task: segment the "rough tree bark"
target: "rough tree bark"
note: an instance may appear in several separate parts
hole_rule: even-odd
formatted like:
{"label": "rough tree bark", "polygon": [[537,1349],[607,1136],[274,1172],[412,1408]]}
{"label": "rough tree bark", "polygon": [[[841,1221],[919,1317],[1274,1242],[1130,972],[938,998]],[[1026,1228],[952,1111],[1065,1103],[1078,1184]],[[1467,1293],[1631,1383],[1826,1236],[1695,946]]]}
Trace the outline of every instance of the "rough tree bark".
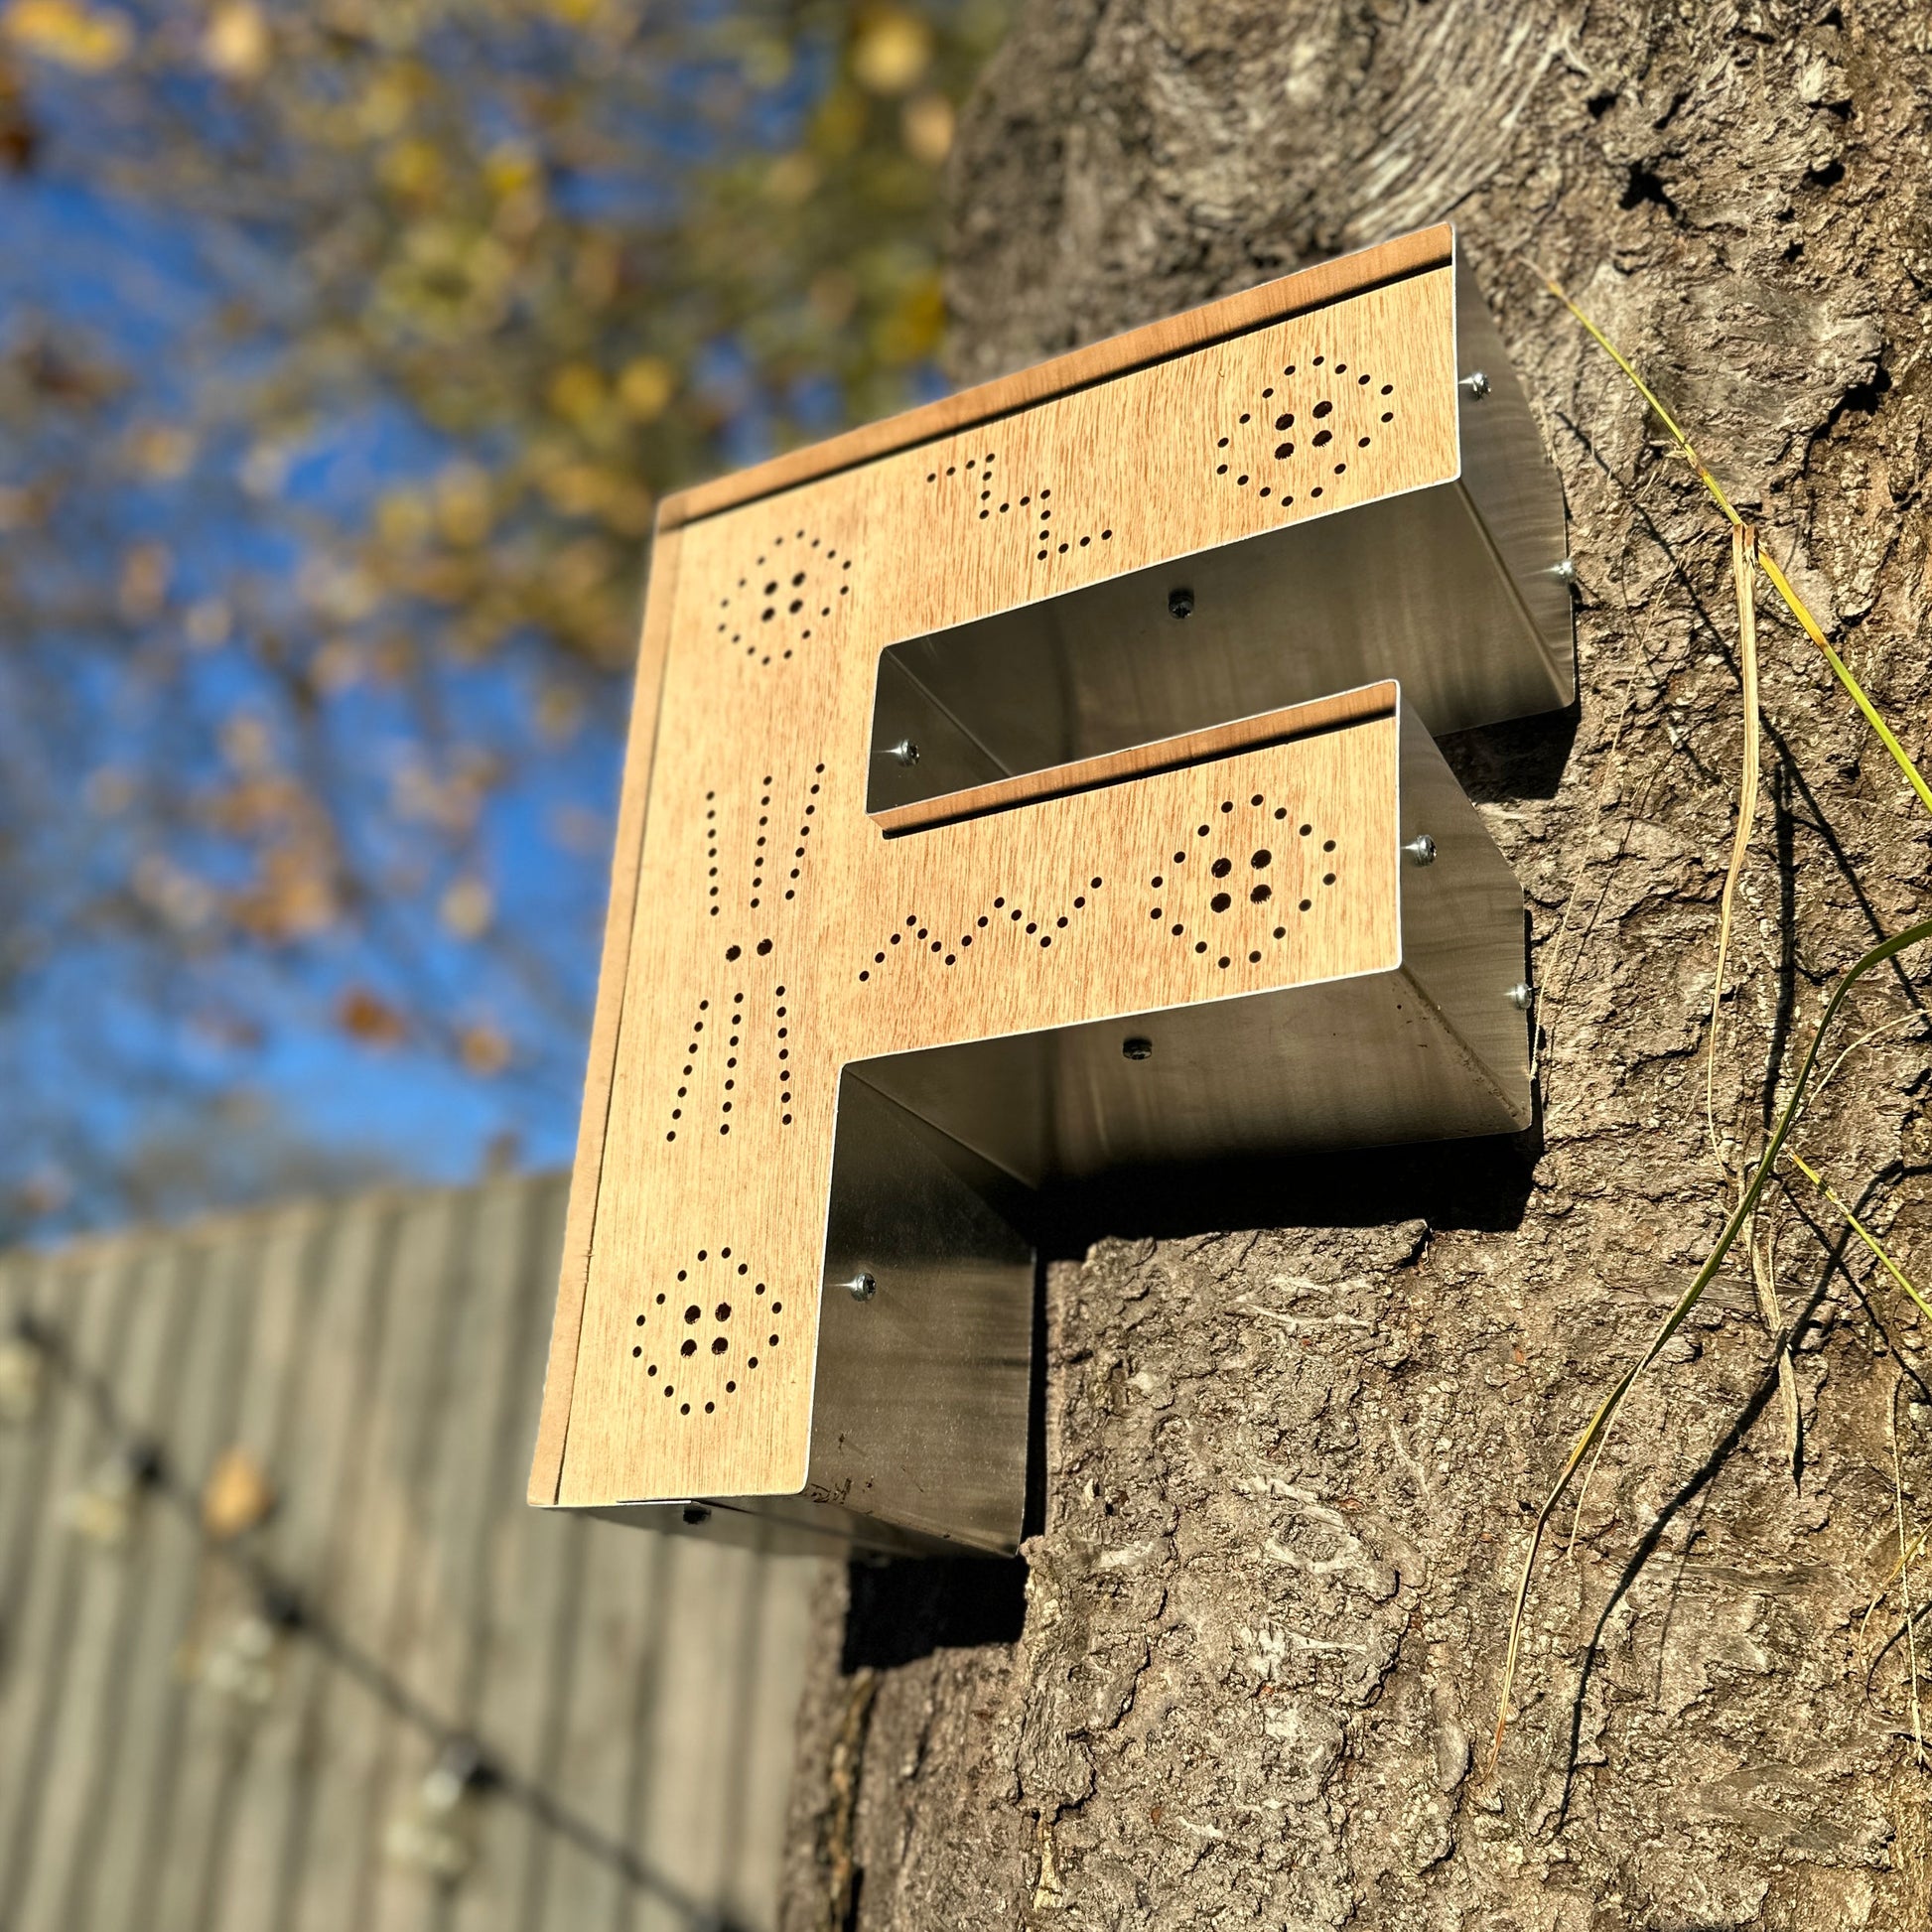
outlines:
{"label": "rough tree bark", "polygon": [[[1580,577],[1578,712],[1451,741],[1450,759],[1527,890],[1540,1004],[1540,1128],[1519,1140],[1281,1164],[1190,1194],[1066,1202],[1047,1280],[1043,1528],[1026,1545],[1024,1617],[1000,1624],[1001,1574],[855,1575],[826,1605],[801,1733],[787,1926],[1791,1928],[1927,1925],[1925,1830],[1900,1644],[1873,1660],[1896,1615],[1860,1624],[1896,1536],[1886,1415],[1896,1389],[1908,1496],[1932,1490],[1919,1331],[1810,1190],[1776,1197],[1778,1286],[1794,1348],[1805,1447],[1793,1478],[1766,1331],[1747,1273],[1731,1268],[1633,1402],[1592,1488],[1572,1555],[1559,1538],[1539,1571],[1516,1716],[1493,1777],[1483,1774],[1513,1578],[1531,1513],[1609,1375],[1635,1353],[1722,1224],[1727,1188],[1706,1144],[1702,1053],[1742,723],[1726,540],[1690,475],[1525,264],[1549,265],[1646,366],[1917,756],[1927,742],[1925,288],[1932,269],[1932,25],[1921,0],[1743,6],[1683,0],[1062,0],[1027,10],[965,120],[955,166],[957,373],[982,376],[1451,212],[1564,474]],[[1763,616],[1764,789],[1741,897],[1717,1093],[1719,1132],[1749,1148],[1808,1037],[1825,988],[1867,945],[1927,910],[1932,825],[1794,625]],[[1902,1021],[1846,1062],[1798,1143],[1912,1260],[1930,1270],[1926,1032],[1906,974],[1878,975],[1844,1035]]]}

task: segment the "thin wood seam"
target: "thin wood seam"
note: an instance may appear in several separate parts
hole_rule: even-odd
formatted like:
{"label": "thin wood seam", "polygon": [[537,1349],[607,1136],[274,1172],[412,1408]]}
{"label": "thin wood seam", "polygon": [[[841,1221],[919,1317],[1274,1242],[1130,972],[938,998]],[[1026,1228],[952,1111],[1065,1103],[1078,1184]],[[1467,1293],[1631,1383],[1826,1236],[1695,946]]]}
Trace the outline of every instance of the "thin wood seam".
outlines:
{"label": "thin wood seam", "polygon": [[628,842],[614,853],[613,888],[599,981],[615,1004],[607,1042],[594,1019],[571,1193],[587,1186],[590,1194],[581,1218],[567,1206],[565,1247],[560,1263],[557,1301],[527,1498],[536,1507],[557,1505],[567,1453],[584,1306],[588,1298],[612,1098],[621,1038],[628,962],[648,817],[649,785],[661,726],[671,614],[674,608],[680,544],[674,539],[652,546],[652,577],[661,581],[647,586],[632,706],[642,705],[646,680],[651,682],[649,730],[629,733],[622,785],[639,787],[636,820]]}
{"label": "thin wood seam", "polygon": [[1394,714],[1398,687],[1386,682],[1325,698],[1255,715],[1249,718],[999,780],[869,814],[887,838],[896,838],[1049,800],[1104,788],[1320,735]]}
{"label": "thin wood seam", "polygon": [[[666,496],[659,506],[658,529],[664,533],[902,452],[993,424],[1167,360],[1174,359],[1333,304],[1453,264],[1453,229],[1444,223],[1301,270],[938,400]],[[1353,276],[1340,272],[1351,262],[1362,266]]]}

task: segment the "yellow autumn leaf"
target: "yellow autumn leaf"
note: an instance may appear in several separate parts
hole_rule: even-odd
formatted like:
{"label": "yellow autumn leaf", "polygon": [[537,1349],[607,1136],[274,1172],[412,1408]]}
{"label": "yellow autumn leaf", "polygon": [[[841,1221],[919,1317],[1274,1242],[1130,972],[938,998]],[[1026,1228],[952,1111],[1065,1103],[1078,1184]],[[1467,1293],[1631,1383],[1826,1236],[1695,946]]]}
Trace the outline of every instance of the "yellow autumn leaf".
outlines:
{"label": "yellow autumn leaf", "polygon": [[174,571],[174,558],[167,546],[156,541],[145,541],[131,546],[123,555],[117,597],[121,615],[131,624],[145,624],[152,621],[164,607]]}
{"label": "yellow autumn leaf", "polygon": [[311,683],[325,696],[336,696],[348,689],[360,680],[366,670],[366,657],[362,648],[354,639],[336,636],[319,647],[310,661],[309,672]]}
{"label": "yellow autumn leaf", "polygon": [[873,347],[879,358],[889,365],[903,365],[917,361],[935,351],[944,329],[945,311],[941,285],[937,274],[926,274],[911,283],[891,312],[875,325]]}
{"label": "yellow autumn leaf", "polygon": [[901,136],[907,152],[915,159],[936,169],[946,160],[954,139],[955,117],[952,105],[943,94],[927,92],[910,99],[901,111]]}
{"label": "yellow autumn leaf", "polygon": [[374,1046],[396,1045],[406,1036],[407,1027],[402,1015],[372,991],[362,987],[351,987],[342,995],[337,1005],[336,1020],[343,1032],[362,1043]]}
{"label": "yellow autumn leaf", "polygon": [[527,189],[539,180],[538,158],[531,148],[520,142],[504,141],[491,148],[484,160],[483,179],[489,190],[498,197],[509,197]]}
{"label": "yellow autumn leaf", "polygon": [[475,940],[487,930],[493,917],[493,897],[485,884],[472,875],[454,881],[446,890],[441,900],[440,915],[446,928],[460,939]]}
{"label": "yellow autumn leaf", "polygon": [[217,1457],[203,1487],[202,1518],[205,1531],[216,1542],[228,1541],[263,1523],[274,1507],[275,1491],[259,1461],[244,1448],[232,1445]]}
{"label": "yellow autumn leaf", "polygon": [[838,158],[852,154],[864,139],[869,111],[864,95],[848,84],[833,87],[820,105],[812,122],[812,138],[815,148],[828,157]]}
{"label": "yellow autumn leaf", "polygon": [[245,80],[258,77],[268,67],[271,49],[267,22],[261,10],[249,0],[228,0],[214,9],[204,33],[202,46],[203,58],[208,68],[230,79]]}
{"label": "yellow autumn leaf", "polygon": [[877,94],[897,94],[908,90],[924,73],[932,55],[931,31],[925,23],[912,15],[896,9],[877,13],[861,27],[853,48],[852,69],[862,85]]}
{"label": "yellow autumn leaf", "polygon": [[677,372],[666,359],[651,354],[632,359],[622,370],[618,383],[619,396],[626,412],[639,422],[651,422],[662,414],[676,390]]}
{"label": "yellow autumn leaf", "polygon": [[29,55],[84,72],[102,72],[124,61],[134,45],[130,21],[120,14],[90,9],[74,0],[11,0],[0,20],[0,34]]}
{"label": "yellow autumn leaf", "polygon": [[536,711],[538,729],[545,742],[553,746],[560,746],[575,736],[583,721],[586,709],[582,692],[573,684],[553,680],[544,686],[539,696]]}
{"label": "yellow autumn leaf", "polygon": [[584,362],[572,362],[558,369],[548,385],[548,400],[557,414],[582,423],[595,415],[604,406],[606,395],[603,377],[595,366]]}
{"label": "yellow autumn leaf", "polygon": [[798,206],[810,199],[820,185],[822,174],[819,164],[806,152],[792,152],[779,157],[770,165],[765,178],[766,192],[773,201],[788,207]]}
{"label": "yellow autumn leaf", "polygon": [[235,771],[246,774],[260,774],[273,764],[273,739],[266,722],[255,712],[241,711],[230,715],[221,726],[218,735],[222,757]]}
{"label": "yellow autumn leaf", "polygon": [[413,75],[404,68],[393,66],[378,71],[356,105],[355,117],[364,138],[380,140],[398,134],[406,124],[414,108],[417,91]]}
{"label": "yellow autumn leaf", "polygon": [[459,546],[473,546],[482,543],[491,528],[494,512],[489,479],[480,466],[461,461],[448,467],[438,478],[436,487],[436,515],[439,528],[448,541]]}
{"label": "yellow autumn leaf", "polygon": [[138,469],[158,481],[176,481],[188,471],[197,453],[197,438],[181,426],[152,422],[138,425],[129,432],[128,447],[131,460]]}
{"label": "yellow autumn leaf", "polygon": [[426,197],[434,193],[444,182],[446,170],[441,156],[434,142],[419,136],[401,139],[385,153],[378,170],[385,185],[406,196]]}
{"label": "yellow autumn leaf", "polygon": [[843,268],[831,267],[821,271],[812,281],[807,292],[807,300],[815,315],[829,328],[837,329],[848,321],[857,308],[861,292],[855,278]]}
{"label": "yellow autumn leaf", "polygon": [[458,1036],[459,1049],[465,1067],[472,1073],[485,1077],[501,1072],[510,1060],[510,1042],[499,1030],[487,1024],[477,1024],[462,1029]]}
{"label": "yellow autumn leaf", "polygon": [[399,488],[384,492],[377,502],[375,512],[375,526],[379,539],[390,548],[407,549],[419,544],[429,533],[432,521],[430,505],[421,491],[410,488]]}
{"label": "yellow autumn leaf", "polygon": [[228,640],[233,626],[233,617],[229,605],[221,598],[206,598],[192,605],[186,615],[184,628],[189,644],[197,650],[212,650],[218,648]]}

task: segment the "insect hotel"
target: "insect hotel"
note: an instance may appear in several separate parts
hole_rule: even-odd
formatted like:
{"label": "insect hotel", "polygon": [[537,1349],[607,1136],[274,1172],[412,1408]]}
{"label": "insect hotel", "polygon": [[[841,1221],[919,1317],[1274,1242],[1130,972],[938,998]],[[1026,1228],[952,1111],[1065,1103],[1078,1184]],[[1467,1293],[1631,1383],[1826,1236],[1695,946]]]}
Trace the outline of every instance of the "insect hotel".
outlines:
{"label": "insect hotel", "polygon": [[653,554],[581,1135],[530,1499],[543,1506],[877,1549],[1015,1549],[1022,1525],[1035,1273],[1028,1207],[1039,1188],[1107,1167],[1513,1132],[1531,1117],[1520,890],[1436,747],[1435,735],[1569,705],[1575,668],[1562,496],[1520,389],[1445,225],[1319,266],[666,499]]}

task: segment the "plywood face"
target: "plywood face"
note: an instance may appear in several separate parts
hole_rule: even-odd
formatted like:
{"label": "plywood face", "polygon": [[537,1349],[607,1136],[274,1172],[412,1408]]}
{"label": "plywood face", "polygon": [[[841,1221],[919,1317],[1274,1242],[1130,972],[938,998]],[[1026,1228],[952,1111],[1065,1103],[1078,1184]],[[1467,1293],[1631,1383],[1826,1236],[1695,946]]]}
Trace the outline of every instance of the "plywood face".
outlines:
{"label": "plywood face", "polygon": [[820,1268],[840,1067],[855,1059],[1388,968],[1398,957],[1395,718],[1387,716],[890,838],[864,812],[871,710],[878,654],[894,641],[1105,577],[1454,476],[1457,456],[1450,270],[1433,270],[688,525],[678,532],[675,576],[654,581],[646,627],[664,648],[654,759],[628,770],[620,885],[635,880],[628,942],[607,948],[593,1079],[572,1218],[590,1231],[578,1329],[561,1304],[534,1494],[568,1504],[797,1491],[806,1476]]}
{"label": "plywood face", "polygon": [[[804,1478],[825,1193],[830,1174],[838,1069],[848,1060],[1387,968],[1400,952],[1395,885],[1395,720],[1385,717],[1328,734],[888,841],[864,818],[855,777],[814,772],[804,788],[815,811],[784,816],[794,862],[801,825],[825,830],[798,870],[819,886],[809,900],[739,902],[701,924],[652,918],[660,853],[647,852],[623,1039],[612,1105],[562,1501],[682,1493],[742,1494],[796,1489]],[[664,877],[708,877],[712,854],[752,848],[777,803],[777,771],[748,809],[664,824]]]}

